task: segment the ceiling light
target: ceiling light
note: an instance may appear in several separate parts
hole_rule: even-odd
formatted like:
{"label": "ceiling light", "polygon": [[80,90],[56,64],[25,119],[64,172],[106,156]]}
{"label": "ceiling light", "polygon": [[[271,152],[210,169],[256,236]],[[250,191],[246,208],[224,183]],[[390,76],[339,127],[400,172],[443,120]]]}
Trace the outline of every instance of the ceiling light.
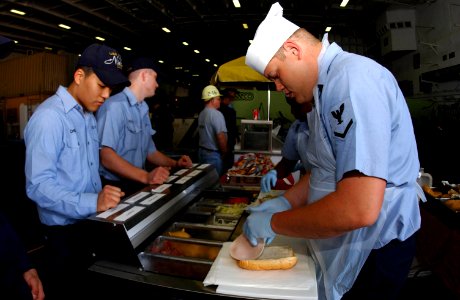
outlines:
{"label": "ceiling light", "polygon": [[233,5],[234,3],[235,8],[240,8],[241,6],[238,0],[233,0]]}
{"label": "ceiling light", "polygon": [[189,44],[188,43],[184,41],[185,42],[182,42],[183,45],[188,46]]}
{"label": "ceiling light", "polygon": [[175,69],[177,70],[181,70],[183,68],[180,66],[176,66]]}
{"label": "ceiling light", "polygon": [[244,29],[248,29],[248,25],[245,23],[242,24],[242,25]]}
{"label": "ceiling light", "polygon": [[25,12],[14,9],[11,9],[10,12],[15,14],[22,15],[20,16],[27,14]]}
{"label": "ceiling light", "polygon": [[17,44],[19,42],[16,40],[14,40],[14,43]]}
{"label": "ceiling light", "polygon": [[50,47],[45,46],[44,48],[47,50],[51,51],[53,49]]}
{"label": "ceiling light", "polygon": [[333,27],[328,26],[327,28],[326,26],[325,32],[330,32],[332,28]]}
{"label": "ceiling light", "polygon": [[162,30],[167,33],[168,33],[172,32],[166,27],[163,27]]}
{"label": "ceiling light", "polygon": [[215,67],[218,67],[218,65],[216,64],[212,65]]}
{"label": "ceiling light", "polygon": [[205,59],[206,62],[210,62],[210,59]]}
{"label": "ceiling light", "polygon": [[341,5],[340,3],[340,7],[344,7],[348,4],[349,0],[342,0]]}
{"label": "ceiling light", "polygon": [[129,47],[125,47],[127,46],[124,47],[122,48],[128,51],[130,51],[133,50]]}
{"label": "ceiling light", "polygon": [[198,54],[199,53],[201,52],[198,50],[194,50],[194,52]]}
{"label": "ceiling light", "polygon": [[59,24],[58,26],[64,29],[68,29],[66,30],[71,29],[71,27],[67,25],[63,24]]}
{"label": "ceiling light", "polygon": [[195,77],[199,77],[199,74],[194,74],[191,76]]}
{"label": "ceiling light", "polygon": [[94,38],[101,41],[105,41],[105,38],[104,38],[97,36]]}
{"label": "ceiling light", "polygon": [[162,60],[158,60],[159,63],[163,64],[165,62]]}

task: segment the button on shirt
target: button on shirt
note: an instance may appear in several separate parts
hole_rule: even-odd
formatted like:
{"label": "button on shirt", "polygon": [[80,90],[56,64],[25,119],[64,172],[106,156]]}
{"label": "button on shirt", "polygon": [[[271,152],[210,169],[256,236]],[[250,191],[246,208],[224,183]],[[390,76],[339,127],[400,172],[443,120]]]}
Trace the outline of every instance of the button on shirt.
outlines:
{"label": "button on shirt", "polygon": [[93,114],[85,111],[68,92],[65,87],[60,86],[55,94],[38,106],[25,128],[24,135],[26,147],[26,161],[25,165],[26,183],[26,189],[28,197],[37,203],[39,216],[42,223],[48,225],[65,225],[74,223],[79,219],[85,218],[96,212],[98,194],[102,188],[98,172],[99,162],[99,149],[96,120]]}
{"label": "button on shirt", "polygon": [[[98,133],[101,145],[112,148],[118,155],[138,168],[144,168],[145,160],[150,153],[157,151],[154,143],[152,137],[155,133],[151,124],[148,105],[144,101],[138,102],[136,98],[130,89],[126,87],[123,91],[107,99],[97,112]],[[118,176],[109,171],[101,165],[100,170],[100,175],[109,180],[121,180]]]}

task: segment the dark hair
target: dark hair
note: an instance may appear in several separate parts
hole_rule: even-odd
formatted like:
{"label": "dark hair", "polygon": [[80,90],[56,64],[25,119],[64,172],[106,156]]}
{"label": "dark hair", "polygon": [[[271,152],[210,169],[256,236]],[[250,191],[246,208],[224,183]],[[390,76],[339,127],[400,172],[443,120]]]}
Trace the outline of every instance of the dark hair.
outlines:
{"label": "dark hair", "polygon": [[222,92],[223,97],[227,97],[231,94],[230,93],[234,92],[233,93],[237,94],[240,92],[235,88],[226,88],[226,89],[222,91]]}

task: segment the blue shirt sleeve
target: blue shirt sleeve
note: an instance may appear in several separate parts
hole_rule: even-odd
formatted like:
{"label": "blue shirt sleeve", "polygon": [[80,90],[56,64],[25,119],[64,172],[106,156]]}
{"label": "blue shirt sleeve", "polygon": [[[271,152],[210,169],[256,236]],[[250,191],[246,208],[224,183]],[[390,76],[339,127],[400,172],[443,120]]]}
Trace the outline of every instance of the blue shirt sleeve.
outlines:
{"label": "blue shirt sleeve", "polygon": [[289,128],[286,138],[281,151],[282,156],[289,160],[295,161],[300,159],[300,157],[297,150],[297,139],[298,129],[299,125],[300,125],[298,120],[295,120],[291,125]]}

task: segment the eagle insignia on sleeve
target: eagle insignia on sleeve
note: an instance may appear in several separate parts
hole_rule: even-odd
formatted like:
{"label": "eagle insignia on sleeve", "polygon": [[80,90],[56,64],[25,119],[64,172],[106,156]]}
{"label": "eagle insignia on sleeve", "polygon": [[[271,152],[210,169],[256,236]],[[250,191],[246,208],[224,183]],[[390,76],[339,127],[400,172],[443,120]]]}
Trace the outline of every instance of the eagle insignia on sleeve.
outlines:
{"label": "eagle insignia on sleeve", "polygon": [[335,108],[331,111],[331,113],[333,117],[337,122],[334,127],[334,135],[340,138],[344,138],[347,134],[353,123],[353,119],[352,116],[353,112],[349,110],[346,110],[345,105],[345,103],[341,103],[339,107]]}

